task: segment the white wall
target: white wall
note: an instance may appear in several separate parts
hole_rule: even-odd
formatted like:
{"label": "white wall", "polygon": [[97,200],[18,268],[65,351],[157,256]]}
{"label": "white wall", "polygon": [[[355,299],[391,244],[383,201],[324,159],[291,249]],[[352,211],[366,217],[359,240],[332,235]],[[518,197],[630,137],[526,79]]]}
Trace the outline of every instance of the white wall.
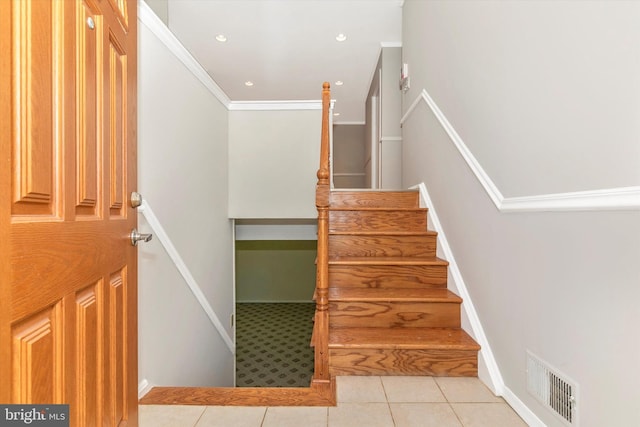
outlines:
{"label": "white wall", "polygon": [[402,189],[401,179],[402,157],[402,146],[401,129],[399,125],[401,100],[401,92],[399,86],[401,63],[401,55],[402,49],[398,47],[383,47],[381,52],[382,64],[382,82],[380,99],[382,104],[381,119],[381,136],[380,171],[381,189]]}
{"label": "white wall", "polygon": [[[233,337],[230,321],[233,308],[233,226],[227,215],[228,185],[228,113],[226,108],[162,42],[144,23],[139,26],[139,95],[138,104],[139,190],[154,212],[187,265],[209,303],[227,328],[226,333]],[[232,386],[234,379],[234,357],[186,285],[157,239],[139,246],[139,376],[153,385],[189,386]],[[151,231],[141,214],[139,229],[144,232]]]}
{"label": "white wall", "polygon": [[[405,112],[425,88],[492,180],[507,197],[640,185],[640,68],[640,2],[608,2],[430,1],[406,0],[403,17],[403,62],[409,63],[411,88],[402,101]],[[560,421],[526,392],[525,357],[528,349],[579,383],[578,415],[581,427],[640,425],[638,374],[635,366],[640,359],[640,311],[637,306],[640,296],[640,211],[624,210],[502,213],[494,205],[427,104],[421,101],[403,124],[403,186],[425,182],[504,379],[504,393],[532,425],[562,426]]]}
{"label": "white wall", "polygon": [[365,124],[337,124],[333,126],[333,151],[332,155],[333,167],[333,183],[335,188],[365,188],[365,144],[370,146],[370,142],[366,140]]}
{"label": "white wall", "polygon": [[164,24],[168,26],[168,0],[144,0],[153,11],[155,14]]}
{"label": "white wall", "polygon": [[321,121],[321,109],[305,110],[255,111],[229,111],[229,218],[280,218],[285,219],[316,218],[315,196],[316,172],[319,168]]}
{"label": "white wall", "polygon": [[379,92],[379,73],[380,61],[379,59],[372,81],[370,89],[365,105],[365,188],[378,188],[378,162],[377,158],[378,130]]}
{"label": "white wall", "polygon": [[317,240],[260,240],[242,241],[238,240],[236,244],[236,301],[240,303],[253,302],[312,302],[316,281],[316,269],[315,262],[317,255]]}
{"label": "white wall", "polygon": [[[640,3],[633,1],[552,1],[483,1],[476,2],[456,1],[411,2],[405,10],[405,62],[409,61],[411,90],[406,99],[413,100],[418,90],[427,90],[505,196],[518,196],[617,187],[640,184],[640,145],[637,138],[640,133],[640,56],[638,52]],[[406,10],[416,10],[416,15],[407,14]]]}
{"label": "white wall", "polygon": [[[372,178],[377,178],[381,189],[401,189],[402,141],[400,124],[402,95],[399,86],[402,48],[398,47],[386,47],[381,48],[380,56],[372,80],[366,102],[366,126],[368,138],[375,138],[367,148],[365,155],[367,177],[365,182],[370,185]],[[377,97],[379,111],[378,124],[372,115],[372,111],[375,107],[372,97]],[[377,167],[377,176],[371,169]],[[377,188],[377,184],[369,188]]]}

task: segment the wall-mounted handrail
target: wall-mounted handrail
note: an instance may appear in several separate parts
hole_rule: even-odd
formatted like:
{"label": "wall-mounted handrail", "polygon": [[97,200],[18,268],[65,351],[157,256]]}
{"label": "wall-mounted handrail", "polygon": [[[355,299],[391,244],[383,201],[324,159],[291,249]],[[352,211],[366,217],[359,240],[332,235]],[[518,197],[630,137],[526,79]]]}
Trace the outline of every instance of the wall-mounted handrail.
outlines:
{"label": "wall-mounted handrail", "polygon": [[169,256],[184,279],[189,288],[215,328],[225,343],[232,354],[235,354],[235,345],[204,294],[193,276],[183,260],[166,232],[148,204],[145,199],[138,208],[138,212],[142,213],[153,232]]}
{"label": "wall-mounted handrail", "polygon": [[317,253],[316,298],[316,309],[314,329],[314,346],[315,356],[313,381],[321,382],[330,380],[329,367],[328,340],[329,327],[328,296],[328,220],[330,190],[329,139],[330,90],[329,82],[324,82],[322,93],[322,119],[320,165],[317,175],[318,181],[316,187],[316,205],[318,212],[318,242]]}

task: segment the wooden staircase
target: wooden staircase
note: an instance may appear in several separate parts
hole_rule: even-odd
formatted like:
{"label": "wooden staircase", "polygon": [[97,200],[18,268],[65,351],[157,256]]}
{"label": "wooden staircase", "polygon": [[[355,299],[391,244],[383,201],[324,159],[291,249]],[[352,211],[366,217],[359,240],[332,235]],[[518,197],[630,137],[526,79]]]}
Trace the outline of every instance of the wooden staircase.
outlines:
{"label": "wooden staircase", "polygon": [[317,174],[316,203],[318,214],[318,237],[317,270],[315,295],[316,309],[312,342],[315,358],[311,388],[329,399],[335,390],[335,375],[398,375],[477,376],[477,354],[480,347],[461,327],[460,307],[463,300],[447,289],[447,262],[436,257],[437,233],[427,229],[427,209],[420,207],[418,191],[338,191],[330,189],[329,139],[330,92],[328,83],[324,83],[322,94],[323,103],[320,164]]}
{"label": "wooden staircase", "polygon": [[318,213],[318,244],[314,326],[311,344],[314,348],[314,374],[309,388],[227,388],[155,387],[140,402],[148,404],[228,405],[257,406],[331,406],[336,404],[336,375],[400,375],[477,376],[477,353],[480,346],[460,328],[460,298],[447,289],[447,262],[436,257],[437,234],[427,229],[427,209],[419,207],[419,194],[414,191],[330,191],[329,142],[330,92],[328,83],[324,83],[322,94],[322,124],[320,166],[317,173],[316,202]]}
{"label": "wooden staircase", "polygon": [[478,344],[461,329],[460,310],[462,299],[447,289],[447,262],[436,257],[437,233],[427,229],[427,209],[419,207],[419,193],[414,191],[331,191],[329,196],[328,219],[328,362],[330,375],[401,375],[476,376]]}

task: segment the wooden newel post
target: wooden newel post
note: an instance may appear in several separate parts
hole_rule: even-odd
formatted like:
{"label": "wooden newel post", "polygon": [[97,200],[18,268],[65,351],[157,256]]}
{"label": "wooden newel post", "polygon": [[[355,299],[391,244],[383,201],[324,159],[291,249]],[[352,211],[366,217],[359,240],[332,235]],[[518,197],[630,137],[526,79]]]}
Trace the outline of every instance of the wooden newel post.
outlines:
{"label": "wooden newel post", "polygon": [[330,381],[329,368],[328,339],[329,328],[328,297],[329,276],[328,265],[328,237],[329,229],[328,225],[330,188],[329,171],[329,122],[330,84],[326,82],[323,84],[322,99],[322,125],[320,159],[320,165],[317,175],[318,180],[316,188],[316,205],[318,212],[318,236],[317,259],[316,294],[315,337],[315,352],[314,381]]}

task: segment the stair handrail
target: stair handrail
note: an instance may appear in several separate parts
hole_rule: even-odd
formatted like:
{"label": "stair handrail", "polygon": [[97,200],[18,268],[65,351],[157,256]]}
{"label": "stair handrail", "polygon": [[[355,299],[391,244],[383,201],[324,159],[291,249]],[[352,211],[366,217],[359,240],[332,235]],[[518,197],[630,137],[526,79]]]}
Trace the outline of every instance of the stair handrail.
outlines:
{"label": "stair handrail", "polygon": [[316,289],[315,295],[316,299],[316,308],[314,328],[314,350],[315,354],[313,383],[330,381],[328,345],[329,324],[328,299],[328,270],[329,210],[330,184],[329,145],[330,84],[324,81],[322,92],[322,120],[321,137],[320,166],[317,172],[318,181],[316,187],[316,205],[318,212],[318,233],[317,256]]}

